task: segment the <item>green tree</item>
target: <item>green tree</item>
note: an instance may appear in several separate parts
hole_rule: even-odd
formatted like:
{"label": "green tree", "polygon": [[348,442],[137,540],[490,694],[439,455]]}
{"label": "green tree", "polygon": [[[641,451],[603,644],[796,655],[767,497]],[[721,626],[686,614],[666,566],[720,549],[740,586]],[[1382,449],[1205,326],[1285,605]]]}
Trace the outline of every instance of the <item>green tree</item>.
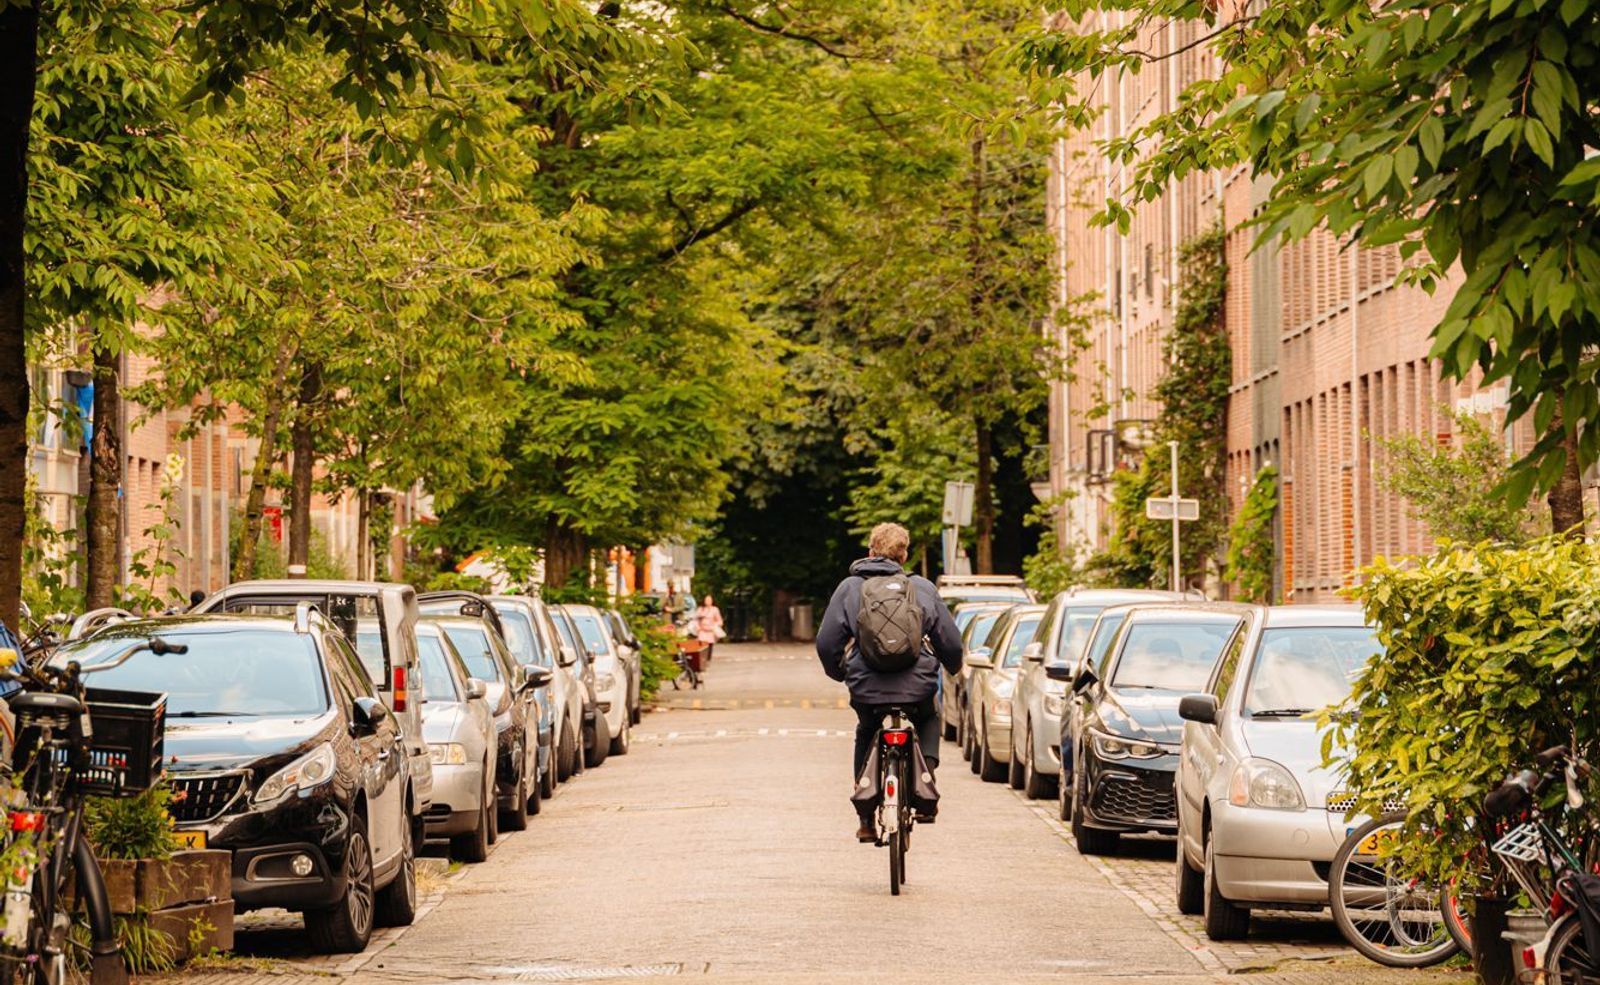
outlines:
{"label": "green tree", "polygon": [[1070,0],[1049,5],[1086,29],[1069,31],[1060,20],[1024,43],[1024,57],[1050,81],[1048,96],[1063,100],[1069,121],[1085,124],[1090,112],[1073,98],[1078,81],[1129,72],[1173,55],[1145,44],[1166,21],[1191,22],[1221,70],[1188,84],[1172,107],[1104,147],[1113,161],[1131,172],[1127,200],[1108,202],[1104,217],[1126,228],[1132,207],[1157,196],[1174,180],[1195,172],[1247,165],[1255,176],[1274,181],[1272,197],[1256,219],[1263,239],[1302,237],[1319,226],[1369,247],[1395,243],[1411,263],[1404,278],[1432,291],[1455,263],[1462,272],[1451,303],[1432,333],[1432,354],[1456,380],[1505,381],[1512,420],[1531,414],[1539,441],[1515,466],[1503,490],[1519,504],[1535,489],[1547,491],[1555,530],[1575,530],[1583,519],[1579,471],[1600,453],[1600,364],[1588,352],[1600,331],[1600,251],[1596,244],[1600,162],[1587,155],[1600,140],[1594,109],[1600,98],[1600,3],[1575,0],[1556,5],[1534,0],[1467,0],[1454,4],[1365,4],[1342,0],[1270,5],[1220,21],[1218,5],[1200,0]]}
{"label": "green tree", "polygon": [[1454,415],[1459,442],[1444,445],[1412,434],[1375,440],[1384,453],[1376,477],[1379,486],[1405,499],[1413,515],[1423,522],[1435,536],[1469,544],[1487,540],[1510,545],[1528,541],[1536,522],[1529,512],[1498,493],[1508,471],[1506,451],[1494,433],[1468,411]]}
{"label": "green tree", "polygon": [[1259,470],[1229,531],[1225,577],[1237,584],[1243,600],[1262,603],[1272,603],[1276,569],[1276,515],[1280,500],[1277,468],[1269,464]]}

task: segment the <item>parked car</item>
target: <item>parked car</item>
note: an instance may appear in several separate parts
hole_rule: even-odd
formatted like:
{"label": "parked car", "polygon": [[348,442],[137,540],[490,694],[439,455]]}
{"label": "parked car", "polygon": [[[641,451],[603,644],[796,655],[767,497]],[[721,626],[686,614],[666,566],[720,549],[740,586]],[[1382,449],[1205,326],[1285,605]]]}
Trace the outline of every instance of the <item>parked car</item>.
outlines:
{"label": "parked car", "polygon": [[1077,659],[1071,662],[1050,662],[1045,665],[1046,676],[1055,681],[1059,681],[1067,688],[1057,749],[1059,767],[1056,786],[1059,818],[1064,821],[1072,820],[1071,800],[1070,753],[1081,733],[1085,700],[1070,689],[1071,682],[1075,681],[1085,667],[1094,668],[1096,674],[1103,678],[1107,659],[1118,631],[1129,612],[1138,607],[1134,604],[1108,606],[1099,614]]}
{"label": "parked car", "polygon": [[1109,605],[1183,599],[1183,594],[1164,591],[1129,589],[1071,589],[1057,594],[1047,607],[1036,640],[1024,650],[1013,699],[1012,747],[1008,779],[1031,800],[1057,796],[1057,778],[1061,769],[1060,738],[1066,699],[1066,683],[1050,678],[1045,669],[1047,663],[1076,663],[1098,616]]}
{"label": "parked car", "polygon": [[[945,738],[964,745],[963,733],[965,697],[964,689],[969,672],[964,662],[960,673],[953,675],[940,666],[941,681],[939,695],[942,726]],[[973,602],[958,604],[953,614],[963,642],[964,654],[983,642],[996,620],[1012,603]]]}
{"label": "parked car", "polygon": [[1022,653],[1036,633],[1045,607],[1031,604],[1011,607],[996,623],[987,646],[970,652],[965,660],[974,672],[968,683],[968,714],[972,723],[975,746],[973,769],[984,781],[999,782],[1007,777],[1011,749],[1012,701],[1017,673],[1022,663]]}
{"label": "parked car", "polygon": [[568,604],[561,606],[569,617],[593,663],[598,710],[605,721],[610,738],[609,755],[626,755],[630,748],[632,722],[628,704],[632,687],[632,671],[613,638],[607,618],[601,610],[589,605]]}
{"label": "parked car", "polygon": [[537,708],[533,692],[549,682],[549,674],[541,668],[524,668],[513,659],[499,635],[483,619],[474,616],[456,615],[423,617],[437,623],[463,660],[471,676],[485,682],[487,701],[494,716],[497,743],[496,786],[500,811],[499,824],[513,831],[525,830],[532,807],[531,800],[539,795],[537,747]]}
{"label": "parked car", "polygon": [[581,669],[580,676],[585,688],[584,729],[582,735],[582,763],[585,768],[601,765],[609,754],[610,734],[608,722],[600,707],[601,696],[597,688],[593,657],[585,644],[573,619],[563,605],[550,606],[549,612],[563,647],[570,650]]}
{"label": "parked car", "polygon": [[[401,731],[415,798],[414,835],[421,839],[423,819],[432,801],[431,758],[422,734],[421,701],[411,699],[409,687],[419,675],[415,628],[419,616],[415,592],[409,584],[334,580],[287,579],[239,581],[210,596],[191,611],[198,613],[231,613],[293,616],[300,602],[310,602],[356,646],[373,686],[394,715]],[[365,644],[358,641],[358,621],[371,620],[380,631],[369,635]]]}
{"label": "parked car", "polygon": [[[585,698],[579,659],[576,653],[564,647],[545,602],[531,596],[494,596],[489,599],[511,634],[507,641],[514,655],[526,665],[533,664],[552,671],[552,681],[544,693],[551,711],[551,768],[542,774],[546,799],[555,795],[557,781],[565,781],[581,769]],[[525,633],[527,647],[519,646]]]}
{"label": "parked car", "polygon": [[1012,603],[975,617],[963,633],[963,660],[960,675],[953,678],[956,685],[958,702],[958,742],[961,746],[963,759],[971,762],[974,773],[978,770],[976,759],[977,745],[970,702],[976,670],[971,658],[977,656],[980,664],[991,655],[999,637],[1004,632],[1003,618],[1006,611],[1016,604]]}
{"label": "parked car", "polygon": [[986,601],[1020,603],[1030,603],[1034,601],[1033,595],[1027,588],[1022,578],[1010,575],[946,575],[938,576],[936,586],[940,598],[953,607],[963,601]]}
{"label": "parked car", "polygon": [[613,608],[605,610],[608,625],[619,653],[627,665],[631,676],[628,707],[631,725],[638,725],[642,719],[642,647],[627,620],[619,610]]}
{"label": "parked car", "polygon": [[1354,606],[1285,606],[1269,608],[1229,650],[1201,692],[1182,699],[1183,754],[1179,768],[1178,850],[1175,883],[1180,911],[1203,914],[1206,933],[1216,941],[1247,935],[1253,906],[1321,908],[1328,903],[1327,867],[1347,834],[1351,795],[1339,789],[1340,776],[1323,768],[1323,733],[1316,720],[1318,710],[1345,703],[1354,680],[1382,647]]}
{"label": "parked car", "polygon": [[1225,648],[1240,633],[1259,607],[1194,603],[1135,607],[1127,613],[1106,657],[1104,676],[1088,667],[1072,682],[1082,716],[1074,744],[1064,752],[1070,769],[1072,830],[1080,853],[1105,854],[1115,850],[1121,833],[1175,834],[1177,822],[1173,785],[1181,732],[1177,711],[1180,699],[1205,685]]}
{"label": "parked car", "polygon": [[424,694],[423,726],[432,759],[435,782],[433,806],[427,815],[427,836],[450,838],[452,854],[466,862],[485,862],[490,846],[497,837],[496,766],[498,755],[494,717],[487,701],[487,685],[471,675],[460,656],[438,624],[424,619],[416,629]]}
{"label": "parked car", "polygon": [[168,780],[175,795],[170,806],[179,839],[188,846],[232,851],[232,896],[237,910],[279,907],[302,912],[312,946],[324,952],[356,952],[365,948],[375,925],[409,925],[417,907],[412,806],[416,795],[397,718],[380,698],[352,645],[336,627],[309,605],[301,605],[290,620],[247,616],[182,616],[122,622],[60,648],[53,660],[90,666],[115,659],[133,643],[160,637],[172,646],[159,656],[146,650],[95,676],[95,687],[164,692],[168,695],[165,740]]}

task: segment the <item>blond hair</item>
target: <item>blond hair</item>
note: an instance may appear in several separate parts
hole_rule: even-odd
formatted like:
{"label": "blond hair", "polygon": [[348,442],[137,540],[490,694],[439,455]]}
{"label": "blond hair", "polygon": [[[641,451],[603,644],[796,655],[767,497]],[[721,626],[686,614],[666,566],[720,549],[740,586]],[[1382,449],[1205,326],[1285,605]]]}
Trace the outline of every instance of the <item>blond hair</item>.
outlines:
{"label": "blond hair", "polygon": [[887,522],[878,524],[872,529],[869,540],[869,553],[874,556],[889,559],[904,564],[908,557],[910,540],[908,531],[898,523]]}

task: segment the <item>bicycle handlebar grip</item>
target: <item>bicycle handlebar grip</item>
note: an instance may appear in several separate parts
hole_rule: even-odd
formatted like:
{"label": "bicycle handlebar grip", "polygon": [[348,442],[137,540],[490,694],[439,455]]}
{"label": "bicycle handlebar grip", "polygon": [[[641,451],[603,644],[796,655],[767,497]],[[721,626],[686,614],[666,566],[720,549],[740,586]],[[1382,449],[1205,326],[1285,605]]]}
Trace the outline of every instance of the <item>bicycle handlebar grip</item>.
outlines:
{"label": "bicycle handlebar grip", "polygon": [[1531,799],[1532,786],[1537,780],[1537,774],[1529,770],[1525,770],[1507,779],[1484,798],[1484,812],[1491,816],[1502,817],[1515,813],[1523,808]]}

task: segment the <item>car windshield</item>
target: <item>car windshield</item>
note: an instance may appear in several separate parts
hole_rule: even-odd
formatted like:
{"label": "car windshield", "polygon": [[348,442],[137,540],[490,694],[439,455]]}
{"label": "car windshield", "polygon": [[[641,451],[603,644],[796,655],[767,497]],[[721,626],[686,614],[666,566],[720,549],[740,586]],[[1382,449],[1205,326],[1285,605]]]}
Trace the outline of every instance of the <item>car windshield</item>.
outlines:
{"label": "car windshield", "polygon": [[973,620],[966,638],[969,646],[982,646],[994,626],[999,619],[1003,610],[981,611]]}
{"label": "car windshield", "polygon": [[1075,664],[1083,652],[1097,618],[1102,610],[1101,606],[1074,606],[1066,609],[1063,615],[1063,624],[1055,656],[1056,661]]}
{"label": "car windshield", "polygon": [[471,675],[486,682],[499,682],[501,678],[500,667],[493,653],[486,628],[478,625],[447,625],[444,630],[450,641],[457,650]]}
{"label": "car windshield", "polygon": [[587,648],[600,655],[611,654],[611,642],[607,628],[601,620],[591,615],[577,613],[573,615],[573,620]]}
{"label": "car windshield", "polygon": [[1117,632],[1126,618],[1127,612],[1117,612],[1102,615],[1096,623],[1096,629],[1086,648],[1086,664],[1102,675],[1105,669],[1104,663]]}
{"label": "car windshield", "polygon": [[[174,629],[158,634],[169,643],[187,645],[187,652],[156,654],[147,651],[135,654],[122,666],[93,674],[86,680],[91,686],[168,694],[168,718],[203,717],[309,717],[323,713],[329,706],[319,655],[310,634],[242,628],[236,630],[197,632]],[[150,636],[146,632],[137,635],[101,634],[85,642],[62,647],[52,660],[59,665],[74,659],[86,668],[115,659],[130,646]]]}
{"label": "car windshield", "polygon": [[976,606],[968,606],[960,609],[954,615],[954,621],[959,632],[964,632],[968,626],[974,622],[981,615],[992,613],[996,616],[1000,610],[996,609],[991,610]]}
{"label": "car windshield", "polygon": [[1289,627],[1264,630],[1258,649],[1242,708],[1246,716],[1296,718],[1346,701],[1355,678],[1362,672],[1370,659],[1382,650],[1373,630],[1366,627]]}
{"label": "car windshield", "polygon": [[1014,668],[1022,664],[1022,654],[1027,645],[1032,642],[1041,617],[1037,615],[1031,615],[1018,618],[1015,631],[1011,637],[1001,664],[1005,668]]}
{"label": "car windshield", "polygon": [[583,649],[575,639],[570,620],[562,614],[557,614],[552,610],[552,621],[563,644],[579,655],[580,664],[583,659]]}
{"label": "car windshield", "polygon": [[381,686],[384,682],[384,664],[382,639],[376,620],[358,620],[354,644],[358,655],[369,676],[373,683]]}
{"label": "car windshield", "polygon": [[461,696],[456,686],[454,677],[450,674],[447,655],[440,637],[430,634],[418,634],[418,647],[425,700],[445,702],[461,700]]}
{"label": "car windshield", "polygon": [[519,663],[549,666],[539,646],[531,622],[526,615],[519,611],[498,610],[505,633],[505,641],[509,650]]}
{"label": "car windshield", "polygon": [[1238,619],[1224,621],[1209,620],[1201,622],[1147,621],[1135,623],[1127,628],[1125,641],[1113,672],[1112,687],[1180,691],[1194,691],[1203,688],[1224,646],[1238,624]]}

